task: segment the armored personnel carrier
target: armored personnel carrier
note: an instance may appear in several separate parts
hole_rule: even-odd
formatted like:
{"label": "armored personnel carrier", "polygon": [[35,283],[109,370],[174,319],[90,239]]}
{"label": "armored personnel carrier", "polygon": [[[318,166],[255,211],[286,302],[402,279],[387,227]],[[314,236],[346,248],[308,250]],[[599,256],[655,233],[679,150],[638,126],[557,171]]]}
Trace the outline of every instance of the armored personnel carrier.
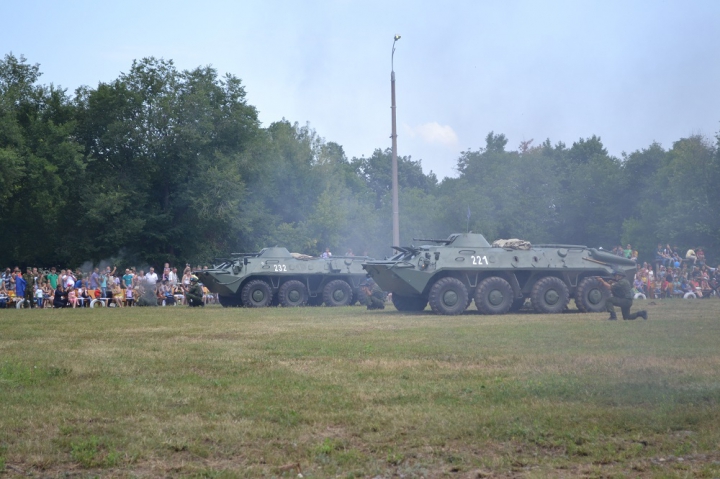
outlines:
{"label": "armored personnel carrier", "polygon": [[365,279],[366,274],[362,267],[363,262],[371,259],[367,257],[342,257],[320,258],[290,252],[284,247],[263,248],[259,253],[239,253],[233,254],[211,269],[197,271],[193,272],[210,291],[219,295],[220,303],[224,306],[266,307],[275,304],[287,307],[309,305],[345,306],[353,304],[357,301],[359,284]]}
{"label": "armored personnel carrier", "polygon": [[559,313],[566,309],[571,298],[582,312],[600,312],[605,310],[605,301],[609,294],[596,277],[610,277],[613,269],[623,270],[631,281],[635,271],[635,262],[600,250],[583,246],[555,244],[534,245],[522,240],[499,240],[492,245],[479,233],[453,234],[443,240],[413,239],[425,245],[393,248],[399,252],[388,260],[366,261],[363,266],[383,290],[391,292],[394,305],[399,311],[423,311],[428,303],[435,313],[446,315],[461,314],[474,300],[477,310],[484,314],[501,314],[520,309],[529,298],[534,311],[542,313]]}

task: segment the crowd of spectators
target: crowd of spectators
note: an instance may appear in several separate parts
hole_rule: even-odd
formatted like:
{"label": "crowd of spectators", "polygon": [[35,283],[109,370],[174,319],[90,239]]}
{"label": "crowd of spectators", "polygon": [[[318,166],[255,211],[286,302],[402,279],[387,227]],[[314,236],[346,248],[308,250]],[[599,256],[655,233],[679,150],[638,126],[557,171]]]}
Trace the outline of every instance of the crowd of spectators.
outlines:
{"label": "crowd of spectators", "polygon": [[642,264],[637,262],[638,254],[629,244],[624,248],[620,245],[615,247],[612,252],[617,255],[630,259],[638,263],[633,286],[634,294],[641,294],[648,298],[664,298],[683,297],[706,298],[718,294],[718,286],[720,286],[720,267],[712,268],[706,262],[704,250],[700,247],[688,249],[683,256],[677,246],[671,247],[669,243],[664,246],[660,242],[655,252],[654,261],[650,264],[646,262]]}
{"label": "crowd of spectators", "polygon": [[[153,267],[149,267],[147,272],[131,267],[121,272],[115,267],[94,268],[88,271],[50,268],[46,270],[28,267],[24,274],[19,267],[5,268],[0,279],[0,307],[15,307],[19,302],[22,306],[43,308],[88,307],[94,302],[106,306],[125,307],[143,305],[163,305],[186,304],[186,295],[191,286],[192,268],[187,264],[181,274],[166,262],[160,276]],[[203,286],[204,302],[214,302],[218,299]],[[197,266],[196,270],[208,268]]]}

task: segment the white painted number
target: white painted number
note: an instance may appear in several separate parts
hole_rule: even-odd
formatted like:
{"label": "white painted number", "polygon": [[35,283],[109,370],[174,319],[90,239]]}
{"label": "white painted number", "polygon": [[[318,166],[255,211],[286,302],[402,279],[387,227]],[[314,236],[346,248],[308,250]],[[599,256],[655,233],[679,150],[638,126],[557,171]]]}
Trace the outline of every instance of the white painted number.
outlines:
{"label": "white painted number", "polygon": [[485,265],[489,264],[488,261],[487,256],[471,256],[473,265],[481,265],[485,264]]}
{"label": "white painted number", "polygon": [[281,265],[273,265],[274,267],[274,271],[277,272],[286,272],[287,270],[287,266],[283,264]]}

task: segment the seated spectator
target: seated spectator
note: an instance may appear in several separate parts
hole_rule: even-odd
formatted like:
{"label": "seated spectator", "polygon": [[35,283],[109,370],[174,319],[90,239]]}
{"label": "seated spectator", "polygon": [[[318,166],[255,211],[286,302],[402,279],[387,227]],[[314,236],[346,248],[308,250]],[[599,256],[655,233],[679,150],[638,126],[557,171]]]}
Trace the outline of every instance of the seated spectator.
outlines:
{"label": "seated spectator", "polygon": [[67,294],[63,291],[62,284],[58,283],[57,287],[54,292],[53,307],[56,308],[62,308],[67,307],[68,302],[67,298]]}
{"label": "seated spectator", "polygon": [[112,289],[110,293],[111,294],[112,302],[118,307],[123,307],[124,293],[119,283],[112,285]]}
{"label": "seated spectator", "polygon": [[77,305],[78,301],[77,294],[74,288],[75,287],[69,286],[68,291],[67,298],[68,304],[71,304],[73,309],[75,309]]}

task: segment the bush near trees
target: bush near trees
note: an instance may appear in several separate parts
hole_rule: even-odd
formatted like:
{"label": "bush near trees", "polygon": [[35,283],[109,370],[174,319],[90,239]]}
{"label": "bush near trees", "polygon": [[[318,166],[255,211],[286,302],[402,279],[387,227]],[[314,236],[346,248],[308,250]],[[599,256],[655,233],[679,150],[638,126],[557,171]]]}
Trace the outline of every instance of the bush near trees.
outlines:
{"label": "bush near trees", "polygon": [[[71,265],[111,258],[152,263],[206,263],[229,252],[250,251],[280,243],[295,251],[316,254],[327,247],[342,254],[346,248],[380,257],[390,253],[391,235],[390,149],[377,148],[369,157],[347,159],[342,146],[324,139],[309,127],[282,119],[263,128],[254,106],[248,104],[241,80],[233,75],[220,76],[211,66],[180,72],[171,61],[152,58],[139,60],[112,82],[77,89],[74,94],[40,82],[40,67],[8,53],[0,62],[0,265]],[[456,161],[458,177],[439,180],[433,173],[425,174],[420,161],[404,155],[399,158],[401,237],[406,244],[414,237],[443,237],[466,228],[485,234],[489,239],[515,237],[535,241],[610,247],[631,242],[641,253],[640,259],[651,261],[657,242],[678,244],[681,249],[703,245],[711,265],[717,263],[720,239],[720,136],[713,142],[699,135],[680,139],[668,149],[657,143],[618,158],[610,156],[597,135],[571,144],[525,141],[512,151],[504,134],[489,133],[482,148],[461,152]]]}

